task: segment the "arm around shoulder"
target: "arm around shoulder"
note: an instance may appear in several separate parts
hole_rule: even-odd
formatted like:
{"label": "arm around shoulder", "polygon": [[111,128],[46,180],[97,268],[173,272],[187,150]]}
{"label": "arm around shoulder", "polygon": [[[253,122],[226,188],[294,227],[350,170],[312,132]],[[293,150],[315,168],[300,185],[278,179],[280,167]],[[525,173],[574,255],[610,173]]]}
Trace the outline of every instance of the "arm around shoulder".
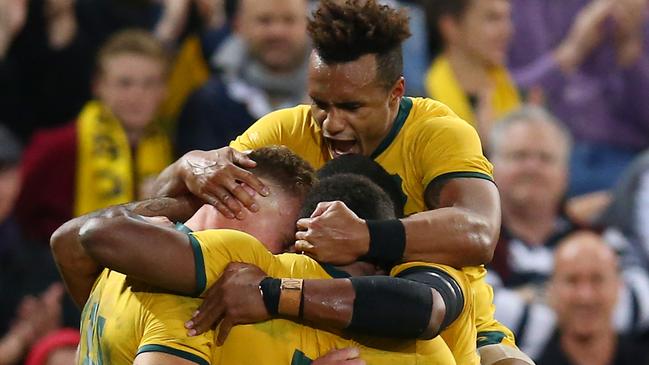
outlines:
{"label": "arm around shoulder", "polygon": [[498,190],[493,182],[483,178],[452,178],[444,181],[431,182],[425,192],[426,203],[430,210],[415,214],[402,220],[406,233],[406,245],[404,255],[405,261],[420,261],[440,263],[458,268],[489,263],[493,256],[499,234],[501,219],[500,204]]}

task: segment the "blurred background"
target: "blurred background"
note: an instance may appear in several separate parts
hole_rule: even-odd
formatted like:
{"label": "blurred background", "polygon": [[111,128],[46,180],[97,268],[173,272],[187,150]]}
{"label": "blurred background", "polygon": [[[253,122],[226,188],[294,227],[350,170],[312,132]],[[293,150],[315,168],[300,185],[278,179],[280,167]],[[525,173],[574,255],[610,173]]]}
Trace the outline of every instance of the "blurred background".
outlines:
{"label": "blurred background", "polygon": [[[403,46],[407,95],[436,98],[448,105],[479,132],[501,193],[503,217],[501,237],[488,277],[495,291],[496,318],[514,330],[520,347],[540,364],[649,364],[649,3],[645,0],[416,0],[383,2],[409,10],[412,37]],[[303,0],[0,0],[0,364],[70,364],[78,338],[79,312],[66,297],[48,248],[49,237],[58,226],[75,216],[107,206],[150,196],[150,183],[165,166],[189,150],[222,148],[268,111],[310,102],[306,92],[306,74],[310,43],[306,31],[306,18],[315,2]],[[603,338],[613,339],[595,363],[587,348]],[[91,173],[107,159],[118,161],[118,168],[105,167],[100,177]]]}

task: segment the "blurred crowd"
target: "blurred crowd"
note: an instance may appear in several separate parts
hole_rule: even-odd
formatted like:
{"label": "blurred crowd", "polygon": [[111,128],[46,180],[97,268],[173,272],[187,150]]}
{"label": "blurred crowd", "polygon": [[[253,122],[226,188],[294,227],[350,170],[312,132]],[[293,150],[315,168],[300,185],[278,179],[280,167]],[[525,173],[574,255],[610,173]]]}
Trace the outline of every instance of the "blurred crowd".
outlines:
{"label": "blurred crowd", "polygon": [[[645,0],[387,0],[386,5],[409,8],[412,36],[403,47],[407,95],[430,97],[444,102],[478,131],[502,196],[503,228],[488,279],[495,289],[496,317],[515,332],[519,346],[540,364],[636,364],[649,355],[649,84],[649,3]],[[65,296],[47,245],[52,231],[69,219],[96,209],[149,196],[151,180],[176,157],[194,149],[222,148],[260,117],[273,110],[310,101],[306,90],[309,43],[305,22],[313,3],[299,0],[0,0],[0,299],[0,364],[69,364],[76,341],[79,312]]]}

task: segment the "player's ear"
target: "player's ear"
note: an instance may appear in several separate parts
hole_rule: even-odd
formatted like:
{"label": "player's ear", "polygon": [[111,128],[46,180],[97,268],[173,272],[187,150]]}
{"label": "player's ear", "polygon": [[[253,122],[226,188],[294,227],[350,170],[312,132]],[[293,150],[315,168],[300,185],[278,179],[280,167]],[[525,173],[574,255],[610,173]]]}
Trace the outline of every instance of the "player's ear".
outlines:
{"label": "player's ear", "polygon": [[390,98],[391,102],[399,102],[401,98],[405,95],[405,79],[402,75],[399,78],[394,84],[390,92]]}

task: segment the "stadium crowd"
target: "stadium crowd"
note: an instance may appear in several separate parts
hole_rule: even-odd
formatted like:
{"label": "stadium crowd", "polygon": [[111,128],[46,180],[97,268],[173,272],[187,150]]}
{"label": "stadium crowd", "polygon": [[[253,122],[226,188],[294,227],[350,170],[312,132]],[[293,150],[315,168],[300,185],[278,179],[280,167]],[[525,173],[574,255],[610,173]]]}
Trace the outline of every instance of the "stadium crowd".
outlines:
{"label": "stadium crowd", "polygon": [[[387,7],[407,10],[410,35],[403,42],[404,101],[434,99],[444,104],[473,128],[481,140],[483,153],[493,165],[493,179],[500,196],[501,221],[497,246],[484,262],[495,305],[495,318],[514,332],[517,346],[538,364],[649,364],[649,1],[638,0],[384,0]],[[255,130],[246,132],[256,121],[274,111],[308,103],[324,110],[323,103],[309,89],[314,27],[308,20],[320,2],[304,0],[0,0],[0,365],[72,364],[79,340],[81,312],[66,293],[49,240],[62,224],[112,206],[146,199],[179,190],[162,185],[175,160],[186,162],[199,150],[214,150],[227,146],[256,147]],[[226,199],[198,196],[232,220],[243,219],[235,201],[247,199],[225,193]],[[398,217],[423,214],[424,208],[413,208],[401,189],[391,195]],[[317,359],[314,364],[356,364],[359,352],[349,349]],[[357,153],[357,147],[340,143],[338,151]],[[197,175],[215,165],[190,165]],[[155,277],[146,283],[168,288]],[[254,351],[254,343],[248,343],[246,351]],[[372,151],[359,152],[376,159]]]}

